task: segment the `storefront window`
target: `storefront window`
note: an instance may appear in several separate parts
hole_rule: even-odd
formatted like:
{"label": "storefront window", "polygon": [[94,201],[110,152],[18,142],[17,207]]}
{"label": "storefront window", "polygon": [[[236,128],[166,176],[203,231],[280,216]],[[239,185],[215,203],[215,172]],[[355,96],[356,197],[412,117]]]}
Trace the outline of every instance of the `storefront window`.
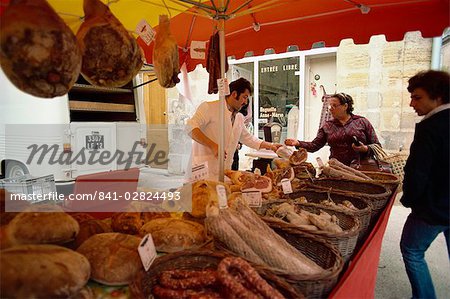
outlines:
{"label": "storefront window", "polygon": [[[281,128],[281,134],[277,133],[271,135],[274,142],[283,142],[286,138],[288,130],[289,118],[289,112],[295,105],[298,109],[299,103],[299,78],[296,74],[299,70],[299,57],[292,57],[265,61],[259,61],[259,100],[258,115],[259,119],[258,130],[258,136],[264,139],[264,126],[273,126]],[[274,128],[272,132],[279,131]]]}
{"label": "storefront window", "polygon": [[[236,65],[231,65],[228,73],[226,77],[230,78],[229,83],[242,77],[246,79],[254,86],[254,78],[253,74],[254,68],[254,62],[248,63],[243,63]],[[254,111],[253,96],[249,98],[249,105],[243,108],[242,112],[245,117],[245,125],[253,135],[254,130],[253,125],[254,121],[253,112]]]}

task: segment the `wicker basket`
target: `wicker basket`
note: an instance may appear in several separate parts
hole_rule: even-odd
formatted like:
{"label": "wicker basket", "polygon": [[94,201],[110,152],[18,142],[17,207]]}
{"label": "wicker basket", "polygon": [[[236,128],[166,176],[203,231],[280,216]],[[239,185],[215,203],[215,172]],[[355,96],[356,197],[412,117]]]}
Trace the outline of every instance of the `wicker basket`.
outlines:
{"label": "wicker basket", "polygon": [[[338,281],[338,277],[342,270],[344,265],[342,257],[338,249],[330,243],[318,237],[305,232],[297,231],[282,230],[274,228],[274,231],[284,238],[290,244],[324,269],[323,273],[312,275],[295,275],[286,273],[275,269],[271,269],[273,273],[282,278],[296,288],[300,293],[304,294],[306,298],[325,298],[332,290]],[[225,244],[215,239],[215,247],[219,250],[232,254],[235,254],[229,250]]]}
{"label": "wicker basket", "polygon": [[[156,284],[160,273],[167,270],[182,269],[200,270],[213,268],[216,269],[221,260],[230,255],[223,253],[208,251],[182,251],[177,253],[169,254],[157,258],[153,263],[147,273],[143,270],[138,273],[133,282],[129,285],[132,296],[132,298],[141,299],[153,298],[151,291]],[[263,278],[287,298],[304,298],[304,296],[288,283],[274,274],[274,273],[265,267],[257,265],[252,265]]]}
{"label": "wicker basket", "polygon": [[[298,208],[317,214],[322,210],[331,215],[336,215],[339,221],[339,225],[343,230],[343,232],[336,233],[320,230],[316,231],[312,231],[299,228],[299,227],[277,219],[272,217],[261,217],[270,227],[280,229],[282,230],[288,228],[291,230],[297,230],[311,234],[327,241],[337,247],[343,258],[344,262],[348,261],[352,255],[357,242],[361,227],[359,219],[354,215],[345,212],[333,210],[322,206],[318,207],[317,205],[308,204],[292,203]],[[282,203],[284,201],[275,201],[277,202],[265,203],[259,210],[257,214],[264,215],[267,209],[274,205]]]}
{"label": "wicker basket", "polygon": [[[324,207],[328,209],[339,211],[343,211],[348,213],[354,215],[359,218],[360,222],[361,228],[358,239],[359,240],[365,237],[365,236],[368,231],[370,223],[372,210],[372,205],[366,200],[362,198],[353,196],[348,194],[341,194],[322,190],[314,189],[310,189],[306,188],[287,195],[289,198],[294,199],[301,197],[305,197],[310,205],[316,206],[320,208]],[[345,209],[335,206],[325,206],[319,203],[328,199],[328,195],[337,204],[341,203],[346,200],[351,202],[358,210],[357,211],[353,211]]]}
{"label": "wicker basket", "polygon": [[304,277],[290,275],[281,273],[274,271],[274,273],[283,278],[297,288],[308,298],[326,298],[338,282],[339,275],[343,268],[343,260],[337,248],[328,242],[316,236],[295,230],[291,230],[288,228],[282,229],[275,229],[276,232],[285,239],[293,246],[298,249],[306,256],[323,268],[328,270],[319,275]]}
{"label": "wicker basket", "polygon": [[392,193],[394,193],[397,189],[401,182],[399,176],[392,174],[383,172],[363,171],[363,173],[373,179],[374,180],[369,182],[382,184],[387,186]]}
{"label": "wicker basket", "polygon": [[322,190],[329,190],[335,192],[335,193],[348,194],[368,200],[372,205],[372,220],[376,218],[379,215],[386,205],[392,192],[385,186],[380,184],[363,181],[346,180],[334,178],[317,179],[312,183],[306,183],[307,187],[316,188]]}

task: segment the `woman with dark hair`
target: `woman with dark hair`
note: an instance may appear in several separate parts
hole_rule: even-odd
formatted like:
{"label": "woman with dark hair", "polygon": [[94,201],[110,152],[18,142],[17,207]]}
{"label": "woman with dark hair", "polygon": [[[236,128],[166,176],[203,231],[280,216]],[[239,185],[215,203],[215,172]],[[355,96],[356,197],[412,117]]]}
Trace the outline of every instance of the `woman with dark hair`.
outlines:
{"label": "woman with dark hair", "polygon": [[[361,116],[352,114],[354,101],[350,95],[343,93],[339,93],[330,96],[328,109],[330,110],[333,119],[325,122],[323,126],[319,129],[318,133],[314,140],[310,142],[300,141],[293,139],[285,139],[285,145],[294,146],[305,149],[309,152],[315,152],[322,148],[327,142],[330,147],[330,158],[335,158],[348,166],[353,160],[358,158],[358,155],[362,155],[362,158],[367,155],[370,149],[367,145],[372,144],[380,144],[374,129],[369,120]],[[354,139],[354,135],[360,143],[358,145],[354,144]]]}

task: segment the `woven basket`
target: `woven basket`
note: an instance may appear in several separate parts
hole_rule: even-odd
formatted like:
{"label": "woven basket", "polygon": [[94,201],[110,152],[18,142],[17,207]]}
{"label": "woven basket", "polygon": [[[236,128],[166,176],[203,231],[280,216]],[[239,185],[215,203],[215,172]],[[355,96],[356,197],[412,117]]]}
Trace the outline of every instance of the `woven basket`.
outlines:
{"label": "woven basket", "polygon": [[[288,198],[295,199],[301,197],[305,197],[310,205],[316,206],[319,208],[325,207],[324,208],[333,210],[346,212],[359,218],[360,222],[361,228],[358,238],[359,240],[365,237],[365,236],[368,231],[371,218],[372,209],[372,205],[366,200],[362,198],[353,196],[348,194],[341,194],[322,190],[314,189],[310,189],[306,188],[287,195]],[[335,206],[325,206],[319,203],[328,199],[328,195],[337,204],[341,203],[346,200],[350,201],[358,210],[354,211]]]}
{"label": "woven basket", "polygon": [[363,171],[363,173],[373,179],[374,180],[369,182],[382,184],[387,186],[392,193],[394,193],[397,189],[400,184],[400,179],[398,175],[383,172]]}
{"label": "woven basket", "polygon": [[[306,298],[326,298],[338,281],[338,278],[343,268],[343,259],[338,249],[330,243],[316,236],[304,232],[298,231],[281,230],[274,228],[274,231],[284,238],[290,244],[324,269],[323,273],[312,275],[295,275],[286,273],[275,269],[271,269],[273,273],[282,278],[296,288],[300,293],[304,294]],[[215,247],[219,250],[232,254],[235,254],[229,250],[225,244],[215,239]]]}
{"label": "woven basket", "polygon": [[[288,228],[291,230],[297,230],[311,234],[327,241],[337,247],[343,258],[344,262],[348,261],[352,255],[357,242],[361,227],[359,219],[354,215],[345,212],[333,210],[322,206],[318,207],[318,205],[294,203],[297,208],[302,209],[317,214],[322,210],[331,215],[336,215],[339,221],[339,226],[342,228],[343,232],[337,233],[319,230],[315,231],[306,230],[299,227],[272,217],[261,217],[270,227],[280,229],[282,230]],[[264,215],[267,209],[274,205],[282,203],[284,201],[277,201],[264,204],[259,210],[257,214]]]}
{"label": "woven basket", "polygon": [[335,178],[316,179],[313,183],[306,183],[308,187],[316,188],[322,190],[329,190],[335,192],[335,193],[348,194],[368,200],[372,205],[372,215],[371,220],[375,219],[385,207],[391,195],[391,191],[385,186],[380,184],[363,181],[346,180]]}
{"label": "woven basket", "polygon": [[[132,298],[141,299],[153,298],[151,290],[157,283],[159,276],[163,271],[179,269],[202,270],[211,268],[216,269],[222,259],[231,255],[223,253],[208,251],[189,251],[187,250],[158,257],[153,263],[147,273],[143,270],[138,273],[133,282],[129,285]],[[265,267],[251,264],[263,278],[271,285],[287,298],[304,298],[304,296],[288,283],[279,277],[275,275],[272,271]]]}
{"label": "woven basket", "polygon": [[400,188],[401,190],[401,185],[403,181],[404,175],[404,167],[408,158],[409,154],[408,153],[398,152],[399,153],[391,154],[383,158],[382,160],[391,164],[392,170],[394,175],[398,176],[400,183]]}

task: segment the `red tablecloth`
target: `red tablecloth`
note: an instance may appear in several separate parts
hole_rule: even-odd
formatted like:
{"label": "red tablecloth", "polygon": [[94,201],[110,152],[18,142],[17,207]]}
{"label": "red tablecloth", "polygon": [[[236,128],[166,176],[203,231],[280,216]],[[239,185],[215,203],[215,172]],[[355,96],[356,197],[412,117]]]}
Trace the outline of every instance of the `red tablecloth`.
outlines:
{"label": "red tablecloth", "polygon": [[328,298],[338,299],[342,298],[343,299],[356,298],[360,299],[365,298],[374,298],[375,287],[380,254],[383,237],[385,232],[390,214],[396,196],[395,192],[391,197],[385,209],[380,216],[372,231],[358,252],[351,262],[349,266]]}

